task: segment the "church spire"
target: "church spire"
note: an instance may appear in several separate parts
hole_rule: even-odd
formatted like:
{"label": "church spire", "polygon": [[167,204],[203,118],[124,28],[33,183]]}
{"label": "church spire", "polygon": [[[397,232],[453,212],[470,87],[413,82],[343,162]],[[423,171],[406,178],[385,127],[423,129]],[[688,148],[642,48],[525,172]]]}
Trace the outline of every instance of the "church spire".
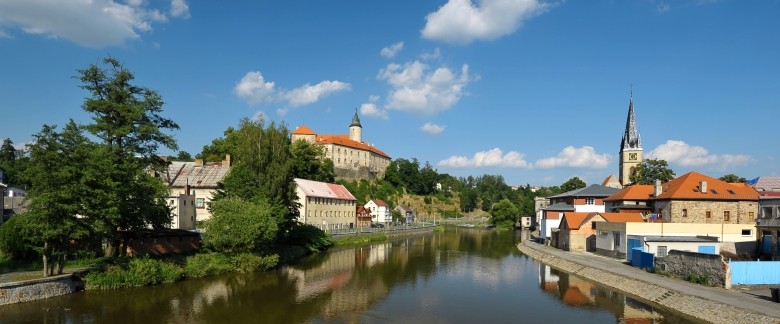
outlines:
{"label": "church spire", "polygon": [[621,151],[629,149],[641,149],[641,139],[638,130],[635,118],[633,98],[633,90],[631,90],[629,109],[626,123],[626,127],[621,143]]}
{"label": "church spire", "polygon": [[357,109],[356,110],[350,126],[350,127],[355,126],[363,128],[362,127],[358,114]]}

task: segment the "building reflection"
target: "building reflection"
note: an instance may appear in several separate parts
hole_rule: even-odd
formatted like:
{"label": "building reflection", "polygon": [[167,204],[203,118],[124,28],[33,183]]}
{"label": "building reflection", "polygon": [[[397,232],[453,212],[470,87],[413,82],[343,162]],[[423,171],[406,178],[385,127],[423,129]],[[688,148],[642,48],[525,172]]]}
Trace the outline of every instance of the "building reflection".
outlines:
{"label": "building reflection", "polygon": [[664,317],[649,305],[620,293],[600,286],[574,275],[553,269],[544,264],[539,264],[539,286],[544,292],[554,296],[567,305],[575,307],[583,307],[607,309],[617,317],[620,323],[664,323]]}

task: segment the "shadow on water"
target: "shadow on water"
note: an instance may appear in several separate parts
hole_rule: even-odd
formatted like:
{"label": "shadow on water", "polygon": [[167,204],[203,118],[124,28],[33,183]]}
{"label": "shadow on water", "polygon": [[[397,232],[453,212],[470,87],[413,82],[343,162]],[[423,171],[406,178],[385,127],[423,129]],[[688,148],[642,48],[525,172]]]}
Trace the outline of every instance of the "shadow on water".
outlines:
{"label": "shadow on water", "polygon": [[488,322],[544,322],[553,323],[569,321],[594,323],[625,322],[657,323],[684,322],[680,319],[615,292],[570,275],[558,272],[519,253],[515,246],[528,233],[447,226],[444,231],[397,239],[377,244],[337,249],[302,260],[297,264],[269,272],[250,274],[233,274],[158,286],[112,291],[88,291],[41,301],[0,307],[0,323],[246,323],[370,322],[461,323]]}

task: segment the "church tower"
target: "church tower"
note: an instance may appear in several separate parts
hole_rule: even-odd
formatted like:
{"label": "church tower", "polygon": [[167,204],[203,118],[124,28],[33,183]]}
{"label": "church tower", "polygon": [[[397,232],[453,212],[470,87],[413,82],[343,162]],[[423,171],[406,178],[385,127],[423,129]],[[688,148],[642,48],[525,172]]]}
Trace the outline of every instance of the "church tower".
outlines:
{"label": "church tower", "polygon": [[356,111],[351,124],[349,127],[349,139],[357,142],[362,143],[362,127],[357,111]]}
{"label": "church tower", "polygon": [[631,184],[630,176],[635,167],[641,163],[643,158],[642,154],[643,150],[641,146],[641,141],[636,122],[635,117],[633,99],[633,94],[631,92],[629,108],[625,131],[621,141],[619,168],[619,181],[624,186]]}

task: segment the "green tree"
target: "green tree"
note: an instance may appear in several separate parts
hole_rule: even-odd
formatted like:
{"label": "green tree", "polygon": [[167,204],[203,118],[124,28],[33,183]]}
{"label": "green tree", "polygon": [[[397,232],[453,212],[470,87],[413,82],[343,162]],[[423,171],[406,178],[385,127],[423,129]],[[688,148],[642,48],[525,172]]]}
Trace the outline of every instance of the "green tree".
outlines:
{"label": "green tree", "polygon": [[16,158],[16,150],[13,145],[13,143],[10,138],[6,138],[0,147],[0,166],[6,168],[12,165]]}
{"label": "green tree", "polygon": [[208,244],[212,244],[215,249],[227,252],[257,252],[266,249],[272,245],[277,235],[277,220],[284,217],[287,211],[281,206],[271,206],[265,201],[250,202],[239,198],[226,198],[215,201],[212,205],[212,218],[204,222],[204,241]]}
{"label": "green tree", "polygon": [[228,153],[235,158],[238,145],[238,141],[236,131],[236,129],[232,127],[228,127],[224,132],[222,137],[214,139],[211,144],[204,146],[201,152],[196,155],[196,159],[201,159],[205,161],[215,162],[223,160]]}
{"label": "green tree", "polygon": [[719,178],[719,180],[724,181],[730,183],[743,183],[747,182],[747,179],[743,177],[740,177],[734,174],[727,174]]}
{"label": "green tree", "polygon": [[560,186],[560,190],[562,190],[562,192],[566,192],[586,187],[587,186],[585,182],[578,177],[573,177],[568,180]]}
{"label": "green tree", "polygon": [[330,159],[326,159],[321,146],[312,144],[304,140],[297,140],[291,144],[292,164],[291,168],[294,178],[299,178],[331,183],[335,181],[334,165]]}
{"label": "green tree", "polygon": [[478,207],[478,198],[477,193],[474,189],[466,187],[460,193],[460,207],[461,211],[466,212],[471,212]]}
{"label": "green tree", "polygon": [[190,154],[191,153],[189,153],[185,151],[179,151],[174,159],[176,161],[190,162],[194,160]]}
{"label": "green tree", "polygon": [[513,226],[519,216],[519,210],[510,200],[506,199],[502,199],[493,206],[490,211],[491,216],[491,224],[498,226],[500,225],[505,226]]}
{"label": "green tree", "polygon": [[71,251],[71,242],[85,238],[90,232],[90,226],[84,223],[89,219],[78,216],[84,214],[82,197],[89,194],[90,188],[85,187],[82,181],[94,146],[81,133],[77,125],[71,120],[62,133],[58,133],[55,126],[44,125],[42,130],[34,136],[34,144],[30,145],[31,164],[24,175],[34,184],[27,195],[31,202],[28,211],[32,227],[28,228],[30,236],[42,258],[45,276],[53,275],[55,263],[58,273],[62,273],[65,258]]}
{"label": "green tree", "polygon": [[675,172],[669,168],[667,163],[665,160],[655,159],[647,159],[633,169],[629,178],[632,184],[642,184],[647,185],[654,184],[655,180],[659,180],[663,183],[667,182],[675,178]]}
{"label": "green tree", "polygon": [[113,189],[116,200],[99,213],[101,219],[102,231],[108,240],[106,255],[113,256],[118,253],[118,229],[132,230],[150,226],[158,229],[170,222],[170,214],[164,200],[168,190],[158,181],[147,174],[146,169],[161,170],[166,164],[157,154],[158,147],[162,146],[171,150],[178,150],[175,139],[164,131],[178,129],[178,125],[171,120],[161,116],[163,104],[161,96],[154,90],[132,84],[134,75],[117,60],[109,57],[103,60],[106,68],[91,64],[87,69],[79,70],[78,78],[82,83],[81,88],[88,91],[89,95],[83,103],[84,110],[92,115],[93,123],[84,126],[86,130],[101,140],[106,149],[106,158],[110,166],[106,181],[110,183],[104,187]]}

